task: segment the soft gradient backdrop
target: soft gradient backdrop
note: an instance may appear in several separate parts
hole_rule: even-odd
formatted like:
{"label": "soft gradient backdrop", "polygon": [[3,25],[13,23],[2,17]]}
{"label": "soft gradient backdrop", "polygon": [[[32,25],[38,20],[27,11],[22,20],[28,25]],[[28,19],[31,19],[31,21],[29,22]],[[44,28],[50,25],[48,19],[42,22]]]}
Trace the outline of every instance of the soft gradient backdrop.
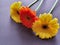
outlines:
{"label": "soft gradient backdrop", "polygon": [[[59,31],[55,38],[47,40],[42,40],[37,37],[33,34],[32,30],[25,27],[21,24],[18,24],[13,21],[10,17],[10,6],[13,2],[17,1],[21,1],[23,5],[27,6],[28,5],[35,0],[0,0],[0,45],[60,45],[60,29]],[[37,17],[40,13],[44,13],[44,12],[48,13],[55,1],[56,0],[44,0],[44,1],[42,5],[37,12]],[[56,6],[53,12],[52,11],[53,16],[58,18],[60,23],[60,0],[59,1]],[[33,6],[30,8],[34,10],[34,8],[35,10],[38,5],[40,1],[38,2]]]}

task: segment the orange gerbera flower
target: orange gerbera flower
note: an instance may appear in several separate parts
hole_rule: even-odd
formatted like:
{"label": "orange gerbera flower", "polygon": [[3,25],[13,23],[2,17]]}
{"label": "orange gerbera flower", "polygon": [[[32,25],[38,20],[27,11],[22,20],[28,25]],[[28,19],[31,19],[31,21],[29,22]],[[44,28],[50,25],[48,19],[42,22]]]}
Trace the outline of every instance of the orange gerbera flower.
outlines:
{"label": "orange gerbera flower", "polygon": [[24,25],[28,28],[31,28],[34,21],[38,19],[36,15],[36,12],[27,7],[21,7],[20,10],[19,14],[20,12],[20,19],[23,25]]}

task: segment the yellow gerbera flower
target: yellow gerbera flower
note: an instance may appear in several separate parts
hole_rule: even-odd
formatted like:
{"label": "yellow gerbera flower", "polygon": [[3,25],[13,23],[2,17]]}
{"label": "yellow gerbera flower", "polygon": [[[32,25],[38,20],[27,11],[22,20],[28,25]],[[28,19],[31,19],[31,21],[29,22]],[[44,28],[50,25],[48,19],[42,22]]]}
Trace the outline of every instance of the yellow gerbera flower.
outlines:
{"label": "yellow gerbera flower", "polygon": [[19,0],[18,2],[13,2],[15,3],[11,4],[10,9],[10,15],[13,20],[17,23],[18,23],[22,22],[20,21],[19,10],[22,4]]}
{"label": "yellow gerbera flower", "polygon": [[39,16],[39,20],[35,21],[32,26],[32,28],[33,32],[37,35],[35,36],[38,36],[42,39],[48,39],[53,37],[57,34],[59,27],[58,19],[56,18],[52,19],[52,14],[47,13],[49,14],[45,13],[44,14],[40,14]]}

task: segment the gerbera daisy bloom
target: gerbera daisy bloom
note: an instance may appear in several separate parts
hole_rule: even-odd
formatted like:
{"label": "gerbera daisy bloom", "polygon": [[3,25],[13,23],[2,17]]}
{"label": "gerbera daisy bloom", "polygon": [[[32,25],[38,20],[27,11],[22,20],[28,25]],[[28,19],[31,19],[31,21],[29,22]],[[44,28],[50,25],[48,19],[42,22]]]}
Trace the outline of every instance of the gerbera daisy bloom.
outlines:
{"label": "gerbera daisy bloom", "polygon": [[39,36],[39,38],[44,39],[48,39],[53,37],[57,34],[59,27],[58,19],[56,18],[52,19],[52,14],[48,13],[49,14],[45,13],[40,15],[39,16],[39,20],[37,20],[33,23],[32,28],[32,29],[36,36]]}
{"label": "gerbera daisy bloom", "polygon": [[27,7],[21,7],[20,10],[20,19],[23,25],[24,25],[28,28],[31,28],[34,21],[37,20],[36,12]]}
{"label": "gerbera daisy bloom", "polygon": [[22,4],[19,0],[18,2],[13,2],[15,3],[11,4],[10,9],[10,16],[15,22],[20,23],[21,21],[20,22],[19,10]]}

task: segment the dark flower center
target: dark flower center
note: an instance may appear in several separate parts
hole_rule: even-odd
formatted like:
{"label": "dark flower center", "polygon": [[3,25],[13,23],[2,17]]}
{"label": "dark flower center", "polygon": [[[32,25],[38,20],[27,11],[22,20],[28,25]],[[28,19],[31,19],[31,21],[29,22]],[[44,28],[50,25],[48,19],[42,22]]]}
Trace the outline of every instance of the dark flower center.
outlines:
{"label": "dark flower center", "polygon": [[19,14],[18,10],[17,13],[18,14]]}
{"label": "dark flower center", "polygon": [[43,25],[42,27],[43,29],[47,29],[48,27],[48,25]]}
{"label": "dark flower center", "polygon": [[27,20],[30,20],[30,17],[27,16],[27,18],[26,16]]}

